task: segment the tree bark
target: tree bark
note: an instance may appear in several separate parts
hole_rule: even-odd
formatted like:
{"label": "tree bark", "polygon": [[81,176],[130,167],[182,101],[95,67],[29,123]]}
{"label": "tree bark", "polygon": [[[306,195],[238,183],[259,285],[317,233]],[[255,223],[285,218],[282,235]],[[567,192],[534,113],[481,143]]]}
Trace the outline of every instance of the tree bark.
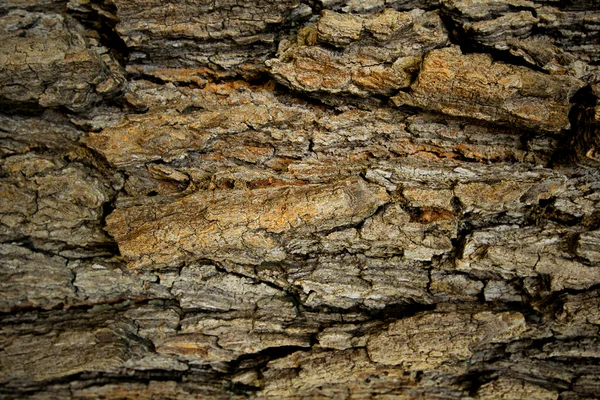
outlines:
{"label": "tree bark", "polygon": [[127,0],[7,0],[0,9],[0,398],[71,399],[319,398],[560,399],[596,398],[600,392],[600,68],[600,5],[597,0],[564,3],[547,0],[317,0],[189,1]]}

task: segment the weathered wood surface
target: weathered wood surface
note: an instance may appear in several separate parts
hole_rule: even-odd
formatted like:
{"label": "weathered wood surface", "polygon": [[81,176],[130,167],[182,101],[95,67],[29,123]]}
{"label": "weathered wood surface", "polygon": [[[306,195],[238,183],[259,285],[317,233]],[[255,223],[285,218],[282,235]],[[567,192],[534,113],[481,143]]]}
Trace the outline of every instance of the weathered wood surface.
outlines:
{"label": "weathered wood surface", "polygon": [[566,3],[540,0],[367,0],[274,1],[10,0],[0,3],[0,397],[8,399],[383,398],[563,399],[596,398],[600,392],[600,3],[596,0]]}

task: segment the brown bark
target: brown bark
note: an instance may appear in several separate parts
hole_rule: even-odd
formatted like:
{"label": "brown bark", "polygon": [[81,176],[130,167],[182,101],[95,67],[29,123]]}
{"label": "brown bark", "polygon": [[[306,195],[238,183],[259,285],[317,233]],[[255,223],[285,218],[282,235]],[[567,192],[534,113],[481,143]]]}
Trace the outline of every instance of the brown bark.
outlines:
{"label": "brown bark", "polygon": [[600,143],[600,17],[598,2],[417,0],[228,1],[86,0],[7,0],[0,9],[0,397],[47,399],[331,398],[594,399],[600,391],[600,187],[598,147]]}

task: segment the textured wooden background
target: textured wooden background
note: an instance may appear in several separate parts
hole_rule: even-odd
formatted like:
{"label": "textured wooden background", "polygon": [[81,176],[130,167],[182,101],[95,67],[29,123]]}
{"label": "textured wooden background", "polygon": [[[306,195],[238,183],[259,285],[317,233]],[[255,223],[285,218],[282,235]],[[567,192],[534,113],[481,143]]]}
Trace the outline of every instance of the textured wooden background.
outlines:
{"label": "textured wooden background", "polygon": [[5,0],[0,2],[0,397],[6,399],[195,399],[199,398],[344,399],[561,399],[598,398],[600,391],[600,5],[598,0],[564,2],[548,0],[251,0]]}

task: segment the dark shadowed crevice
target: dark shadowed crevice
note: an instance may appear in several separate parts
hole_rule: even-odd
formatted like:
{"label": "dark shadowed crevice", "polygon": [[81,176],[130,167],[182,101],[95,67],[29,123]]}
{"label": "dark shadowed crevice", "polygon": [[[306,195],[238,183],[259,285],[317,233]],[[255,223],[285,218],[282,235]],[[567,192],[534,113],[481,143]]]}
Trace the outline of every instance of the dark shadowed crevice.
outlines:
{"label": "dark shadowed crevice", "polygon": [[440,17],[448,32],[448,36],[452,44],[459,46],[463,54],[480,53],[489,54],[495,62],[501,62],[512,65],[525,67],[541,73],[548,74],[548,72],[536,65],[528,62],[524,59],[511,53],[509,50],[500,50],[490,46],[485,46],[473,39],[471,34],[463,28],[462,24],[456,22],[456,18],[446,10],[442,9]]}
{"label": "dark shadowed crevice", "polygon": [[97,32],[100,38],[100,43],[108,49],[115,57],[123,67],[127,64],[130,51],[124,41],[116,31],[116,26],[119,22],[117,16],[117,9],[111,1],[101,0],[92,0],[92,6],[85,5],[80,8],[76,6],[69,9],[72,15],[80,21],[85,26]]}

